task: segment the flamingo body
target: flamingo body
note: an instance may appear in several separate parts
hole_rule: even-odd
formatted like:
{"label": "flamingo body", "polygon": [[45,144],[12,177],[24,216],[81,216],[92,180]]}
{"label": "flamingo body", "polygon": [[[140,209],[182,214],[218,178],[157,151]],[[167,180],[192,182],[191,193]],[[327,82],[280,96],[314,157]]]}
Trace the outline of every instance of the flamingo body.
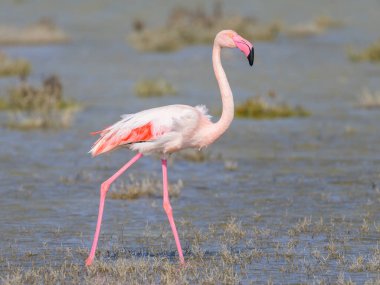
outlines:
{"label": "flamingo body", "polygon": [[95,142],[90,152],[94,156],[116,149],[120,147],[125,147],[143,154],[158,153],[166,154],[185,148],[201,148],[207,145],[209,141],[204,133],[212,123],[206,109],[203,105],[194,107],[186,105],[170,105],[146,110],[133,114],[123,115],[121,120],[101,131],[95,132],[92,134],[99,134],[100,138]]}
{"label": "flamingo body", "polygon": [[99,139],[95,142],[90,152],[94,156],[114,150],[121,147],[125,147],[138,152],[135,156],[113,175],[101,184],[98,218],[93,242],[90,253],[86,261],[86,265],[90,265],[94,259],[100,231],[106,195],[110,186],[116,179],[145,154],[158,153],[162,155],[163,192],[163,207],[166,213],[172,230],[181,264],[185,262],[177,230],[175,225],[168,192],[167,166],[166,155],[187,148],[196,148],[200,149],[210,144],[220,137],[228,128],[234,117],[234,110],[233,95],[221,63],[221,48],[237,48],[243,52],[252,67],[254,58],[254,50],[252,44],[231,30],[225,30],[218,33],[214,41],[212,59],[215,75],[220,89],[223,108],[222,115],[218,122],[212,123],[205,107],[203,106],[172,105],[145,110],[137,113],[124,115],[121,120],[103,130],[92,133],[100,135]]}

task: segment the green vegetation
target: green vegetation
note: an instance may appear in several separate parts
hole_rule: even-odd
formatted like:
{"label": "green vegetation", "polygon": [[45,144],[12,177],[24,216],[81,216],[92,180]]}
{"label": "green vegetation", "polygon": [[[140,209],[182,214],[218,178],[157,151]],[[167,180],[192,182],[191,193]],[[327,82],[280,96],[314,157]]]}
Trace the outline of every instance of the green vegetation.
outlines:
{"label": "green vegetation", "polygon": [[146,98],[149,97],[157,97],[169,95],[176,95],[177,93],[176,89],[168,82],[166,80],[162,79],[145,79],[147,80],[142,80],[137,83],[135,87],[135,92],[137,96]]}
{"label": "green vegetation", "polygon": [[25,60],[21,59],[14,59],[7,57],[4,53],[0,52],[0,77],[11,76],[18,76],[22,78],[26,78],[29,74],[31,70],[31,66],[29,62]]}
{"label": "green vegetation", "polygon": [[6,126],[11,128],[26,129],[24,130],[39,128],[56,128],[67,127],[70,125],[73,115],[78,108],[78,104],[73,101],[63,99],[63,90],[61,82],[57,76],[50,76],[44,80],[41,87],[35,87],[30,85],[24,81],[20,81],[20,85],[9,89],[7,98],[0,100],[0,109],[9,111],[9,120]]}
{"label": "green vegetation", "polygon": [[360,61],[368,61],[373,63],[380,62],[380,39],[368,46],[367,48],[360,52],[355,52],[351,51],[350,50],[348,55],[350,60],[355,62]]}
{"label": "green vegetation", "polygon": [[[129,178],[127,182],[122,182],[112,187],[108,195],[111,199],[132,200],[137,199],[143,197],[162,197],[162,180],[155,177],[147,176],[139,180],[133,175],[129,175]],[[183,186],[183,181],[179,180],[174,184],[169,184],[168,189],[170,197],[179,197],[180,193]]]}
{"label": "green vegetation", "polygon": [[248,98],[247,100],[242,103],[235,106],[235,112],[236,116],[242,118],[265,119],[285,118],[290,117],[306,117],[311,114],[301,106],[292,107],[285,103],[276,103],[275,100],[276,95],[274,92],[270,92],[267,97],[269,98],[264,98],[261,96]]}
{"label": "green vegetation", "polygon": [[275,39],[279,33],[280,27],[278,23],[266,24],[259,24],[254,18],[237,16],[224,15],[222,10],[221,2],[216,1],[213,8],[213,13],[209,14],[202,8],[194,10],[183,8],[176,8],[172,10],[164,27],[146,28],[142,19],[136,19],[133,23],[134,31],[129,38],[130,42],[137,50],[144,51],[169,52],[177,50],[185,46],[200,44],[208,44],[212,43],[217,33],[224,28],[232,29],[248,38],[252,38],[256,41],[270,41]]}

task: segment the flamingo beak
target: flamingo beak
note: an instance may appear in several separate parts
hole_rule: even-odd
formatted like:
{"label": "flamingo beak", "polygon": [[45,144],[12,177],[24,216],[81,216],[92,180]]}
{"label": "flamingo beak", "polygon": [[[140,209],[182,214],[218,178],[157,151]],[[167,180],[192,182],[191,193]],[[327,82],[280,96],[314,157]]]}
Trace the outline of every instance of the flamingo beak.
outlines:
{"label": "flamingo beak", "polygon": [[252,66],[254,62],[254,48],[253,45],[248,56],[247,57],[248,61],[249,61],[250,66]]}
{"label": "flamingo beak", "polygon": [[241,50],[245,55],[247,58],[249,62],[250,66],[252,66],[254,62],[254,47],[251,43],[240,36],[238,35],[235,36],[231,38],[234,42],[237,48]]}

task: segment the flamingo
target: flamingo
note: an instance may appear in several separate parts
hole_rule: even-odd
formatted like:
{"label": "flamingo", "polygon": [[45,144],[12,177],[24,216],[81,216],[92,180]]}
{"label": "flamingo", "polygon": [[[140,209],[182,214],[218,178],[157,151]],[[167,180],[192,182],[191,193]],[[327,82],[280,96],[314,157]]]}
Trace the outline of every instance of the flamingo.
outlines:
{"label": "flamingo", "polygon": [[180,263],[186,264],[174,220],[168,192],[167,163],[167,155],[186,148],[192,148],[201,149],[209,145],[219,138],[228,128],[234,117],[234,108],[233,95],[221,62],[221,48],[237,48],[243,52],[252,67],[254,60],[254,48],[252,44],[232,30],[223,30],[216,35],[213,46],[212,58],[213,68],[220,90],[223,108],[221,117],[217,123],[212,122],[205,106],[171,105],[146,110],[133,114],[123,115],[121,120],[103,130],[91,133],[101,135],[95,143],[90,151],[93,157],[121,147],[125,147],[138,153],[129,161],[108,179],[101,184],[99,209],[97,223],[91,250],[86,262],[87,266],[91,265],[94,259],[101,226],[106,194],[111,184],[133,164],[146,154],[157,153],[161,155],[163,186],[163,208],[167,215],[176,244]]}

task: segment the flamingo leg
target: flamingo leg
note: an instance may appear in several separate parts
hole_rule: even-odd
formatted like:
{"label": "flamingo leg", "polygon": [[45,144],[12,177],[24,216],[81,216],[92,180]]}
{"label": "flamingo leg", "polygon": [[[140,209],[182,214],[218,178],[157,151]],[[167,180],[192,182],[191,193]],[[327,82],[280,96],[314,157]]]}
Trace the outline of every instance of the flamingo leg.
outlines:
{"label": "flamingo leg", "polygon": [[100,232],[101,225],[103,213],[106,194],[108,191],[111,184],[123,173],[133,164],[143,156],[141,153],[139,153],[135,156],[128,162],[119,170],[112,176],[101,184],[100,193],[100,199],[98,217],[96,229],[92,246],[90,253],[86,261],[87,266],[91,265],[94,259]]}
{"label": "flamingo leg", "polygon": [[177,231],[172,212],[172,209],[169,198],[168,189],[167,167],[167,161],[166,159],[162,159],[162,163],[163,183],[163,207],[168,217],[169,221],[174,237],[178,252],[180,261],[181,264],[185,264],[185,262],[180,242]]}

